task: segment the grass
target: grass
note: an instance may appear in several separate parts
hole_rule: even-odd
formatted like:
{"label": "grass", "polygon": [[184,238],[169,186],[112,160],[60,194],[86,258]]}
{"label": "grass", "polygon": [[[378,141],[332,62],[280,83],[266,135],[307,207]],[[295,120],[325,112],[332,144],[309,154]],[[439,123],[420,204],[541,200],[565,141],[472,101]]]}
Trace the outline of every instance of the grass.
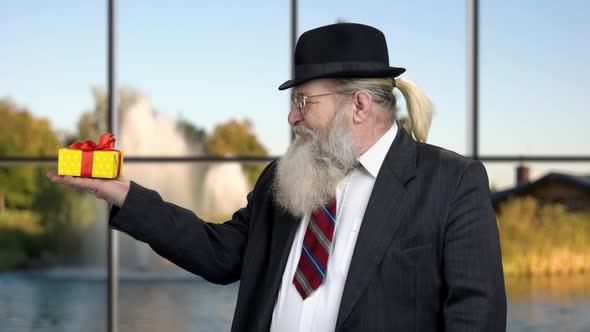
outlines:
{"label": "grass", "polygon": [[532,197],[512,199],[501,206],[497,219],[502,246],[503,263],[505,275],[512,276],[569,275],[590,272],[590,213],[570,213],[563,205],[557,204],[542,206]]}
{"label": "grass", "polygon": [[[504,271],[506,276],[549,276],[590,273],[590,213],[569,213],[564,206],[558,204],[542,206],[532,197],[512,199],[501,206],[497,218],[501,241]],[[39,257],[48,244],[44,230],[39,224],[39,216],[31,211],[6,210],[0,213],[0,271],[16,268],[32,258]],[[203,216],[206,221],[221,223],[229,220],[231,216],[214,215],[216,216]]]}
{"label": "grass", "polygon": [[[507,277],[533,276],[538,277],[544,276],[577,275],[584,273],[590,273],[590,213],[570,213],[563,205],[555,204],[542,206],[532,197],[524,197],[510,200],[501,206],[497,219],[501,240],[504,272]],[[202,219],[216,223],[221,223],[229,220],[232,216],[206,216]]]}

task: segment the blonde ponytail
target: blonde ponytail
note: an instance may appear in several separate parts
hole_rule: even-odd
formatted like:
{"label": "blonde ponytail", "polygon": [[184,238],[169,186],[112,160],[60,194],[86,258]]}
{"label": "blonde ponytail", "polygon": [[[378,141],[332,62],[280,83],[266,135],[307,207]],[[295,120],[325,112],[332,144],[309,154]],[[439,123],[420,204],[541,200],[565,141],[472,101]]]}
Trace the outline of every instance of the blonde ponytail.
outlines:
{"label": "blonde ponytail", "polygon": [[426,142],[431,125],[433,112],[433,105],[423,92],[414,82],[404,78],[395,79],[396,86],[401,92],[406,102],[406,106],[408,113],[409,119],[404,127],[412,134],[417,141]]}

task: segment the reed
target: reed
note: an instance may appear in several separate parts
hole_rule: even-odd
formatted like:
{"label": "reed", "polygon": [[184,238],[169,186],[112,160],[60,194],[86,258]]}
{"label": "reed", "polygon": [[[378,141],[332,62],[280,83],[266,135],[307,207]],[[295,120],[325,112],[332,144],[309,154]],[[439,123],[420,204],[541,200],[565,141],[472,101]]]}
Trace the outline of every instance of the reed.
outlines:
{"label": "reed", "polygon": [[504,271],[505,275],[510,276],[566,275],[590,272],[590,214],[586,212],[569,212],[562,204],[552,204],[541,206],[534,197],[515,198],[501,205],[497,217],[497,221],[501,240]]}

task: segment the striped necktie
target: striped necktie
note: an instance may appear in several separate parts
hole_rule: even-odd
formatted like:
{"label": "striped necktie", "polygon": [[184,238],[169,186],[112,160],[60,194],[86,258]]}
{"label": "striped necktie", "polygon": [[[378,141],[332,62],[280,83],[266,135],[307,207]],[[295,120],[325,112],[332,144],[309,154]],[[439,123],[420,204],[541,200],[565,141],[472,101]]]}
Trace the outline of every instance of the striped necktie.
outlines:
{"label": "striped necktie", "polygon": [[334,198],[329,204],[320,208],[311,215],[304,238],[301,254],[293,282],[296,288],[304,300],[314,292],[323,282],[326,276],[327,270],[327,265],[331,247],[336,220],[336,202]]}

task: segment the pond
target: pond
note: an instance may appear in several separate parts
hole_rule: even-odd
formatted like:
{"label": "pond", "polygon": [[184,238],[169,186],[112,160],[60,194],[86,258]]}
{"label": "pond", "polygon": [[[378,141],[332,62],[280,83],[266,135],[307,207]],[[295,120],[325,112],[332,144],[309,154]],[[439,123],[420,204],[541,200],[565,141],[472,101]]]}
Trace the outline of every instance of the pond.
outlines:
{"label": "pond", "polygon": [[[0,330],[5,332],[22,331],[65,332],[91,331],[102,332],[106,330],[106,284],[103,274],[82,271],[61,273],[19,272],[0,273]],[[121,332],[142,331],[226,331],[230,329],[238,287],[237,283],[226,286],[213,285],[198,277],[187,275],[180,276],[131,274],[122,276],[119,287],[119,328]],[[508,297],[508,331],[590,331],[590,275],[554,278],[507,278],[506,282]]]}

